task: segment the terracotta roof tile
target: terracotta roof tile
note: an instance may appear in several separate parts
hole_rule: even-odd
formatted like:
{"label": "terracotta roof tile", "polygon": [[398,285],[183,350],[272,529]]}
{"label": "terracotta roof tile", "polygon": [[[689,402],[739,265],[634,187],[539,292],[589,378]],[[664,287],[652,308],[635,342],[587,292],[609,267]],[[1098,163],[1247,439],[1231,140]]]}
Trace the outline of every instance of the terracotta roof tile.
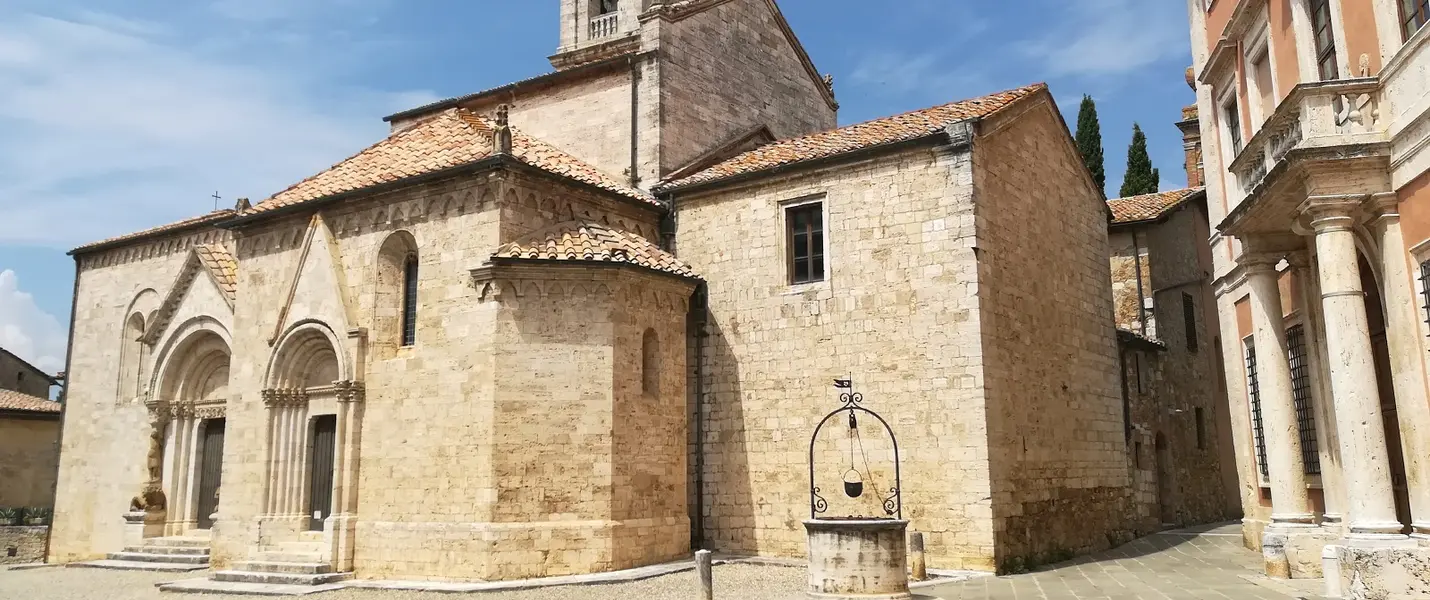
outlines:
{"label": "terracotta roof tile", "polygon": [[61,404],[50,400],[10,390],[0,389],[0,410],[22,411],[57,414],[61,412]]}
{"label": "terracotta roof tile", "polygon": [[1186,200],[1205,190],[1204,186],[1109,200],[1108,205],[1112,212],[1114,224],[1124,224],[1158,219],[1162,215],[1179,206]]}
{"label": "terracotta roof tile", "polygon": [[[298,183],[243,212],[245,216],[435,172],[472,163],[493,156],[493,123],[464,109],[456,108],[446,110],[390,136],[320,173]],[[513,129],[513,155],[517,160],[536,168],[585,183],[633,199],[659,206],[659,202],[644,192],[629,187],[574,157],[547,144]]]}
{"label": "terracotta roof tile", "polygon": [[664,184],[663,189],[675,189],[802,162],[839,155],[859,150],[925,137],[960,121],[988,116],[1020,99],[1046,89],[1045,83],[1025,87],[870,121],[854,125],[775,142],[733,157],[687,177]]}
{"label": "terracotta roof tile", "polygon": [[583,221],[572,221],[553,226],[502,246],[494,254],[492,258],[546,261],[587,261],[625,263],[687,278],[699,278],[689,266],[644,237],[596,223]]}
{"label": "terracotta roof tile", "polygon": [[70,251],[70,255],[121,242],[130,241],[184,229],[198,227],[210,224],[214,224],[234,216],[236,212],[231,209],[221,209],[206,214],[159,226],[79,246]]}
{"label": "terracotta roof tile", "polygon": [[220,289],[230,301],[235,300],[237,284],[237,261],[222,245],[199,245],[194,248],[196,255],[201,262],[213,275]]}

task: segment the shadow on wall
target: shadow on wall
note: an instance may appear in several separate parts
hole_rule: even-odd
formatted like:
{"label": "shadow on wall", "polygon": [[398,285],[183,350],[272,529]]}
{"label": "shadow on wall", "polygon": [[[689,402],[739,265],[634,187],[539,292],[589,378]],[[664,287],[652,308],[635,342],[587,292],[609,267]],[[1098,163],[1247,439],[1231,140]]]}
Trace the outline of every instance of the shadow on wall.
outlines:
{"label": "shadow on wall", "polygon": [[701,411],[701,438],[695,452],[702,455],[697,491],[702,497],[694,509],[702,512],[697,530],[704,538],[696,543],[707,549],[734,554],[757,554],[759,550],[755,527],[756,519],[749,460],[749,442],[746,431],[740,368],[725,332],[707,313],[702,361],[703,389],[696,388],[697,410]]}

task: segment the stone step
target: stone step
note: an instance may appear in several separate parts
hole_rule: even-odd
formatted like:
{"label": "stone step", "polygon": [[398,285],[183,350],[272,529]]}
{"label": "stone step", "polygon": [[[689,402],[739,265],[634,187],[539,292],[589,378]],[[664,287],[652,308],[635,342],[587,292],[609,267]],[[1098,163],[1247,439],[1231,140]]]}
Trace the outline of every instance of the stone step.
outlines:
{"label": "stone step", "polygon": [[304,531],[299,533],[300,542],[322,543],[324,532],[320,531]]}
{"label": "stone step", "polygon": [[248,595],[259,596],[300,596],[338,590],[343,588],[342,584],[302,585],[270,584],[216,581],[209,579],[191,579],[162,584],[157,587],[162,592],[172,592],[198,594]]}
{"label": "stone step", "polygon": [[313,552],[294,552],[274,551],[270,550],[257,553],[253,560],[259,562],[282,563],[322,563],[321,554]]}
{"label": "stone step", "polygon": [[272,549],[278,551],[290,553],[312,553],[316,554],[322,552],[324,545],[320,542],[301,541],[299,542],[281,542],[274,545]]}
{"label": "stone step", "polygon": [[80,568],[92,568],[118,570],[163,572],[187,572],[204,570],[208,568],[207,564],[202,565],[114,560],[99,560],[66,564],[67,567]]}
{"label": "stone step", "polygon": [[233,570],[244,571],[274,573],[307,574],[326,574],[332,572],[331,565],[322,563],[301,563],[254,561],[238,562]]}
{"label": "stone step", "polygon": [[138,562],[164,563],[198,565],[207,565],[209,561],[209,555],[186,555],[156,554],[144,552],[120,552],[107,554],[107,559],[112,560]]}
{"label": "stone step", "polygon": [[261,584],[316,586],[329,584],[348,579],[352,573],[327,573],[315,574],[281,573],[230,570],[215,572],[212,579],[219,582],[229,582]]}
{"label": "stone step", "polygon": [[141,546],[133,546],[124,548],[122,552],[129,553],[137,553],[171,555],[194,556],[207,556],[211,553],[209,547],[173,546],[147,545]]}
{"label": "stone step", "polygon": [[212,540],[204,537],[186,536],[176,536],[172,537],[149,538],[143,541],[145,546],[151,545],[167,547],[196,547],[207,548],[211,546]]}

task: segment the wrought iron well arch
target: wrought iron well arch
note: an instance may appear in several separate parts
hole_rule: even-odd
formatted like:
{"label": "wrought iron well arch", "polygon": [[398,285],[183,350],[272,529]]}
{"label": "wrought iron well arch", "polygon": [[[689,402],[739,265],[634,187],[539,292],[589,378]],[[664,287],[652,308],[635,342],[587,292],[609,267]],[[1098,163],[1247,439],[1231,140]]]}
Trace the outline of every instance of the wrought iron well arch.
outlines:
{"label": "wrought iron well arch", "polygon": [[839,396],[842,406],[826,415],[815,428],[810,440],[809,451],[809,467],[811,519],[818,519],[818,515],[828,511],[828,503],[820,494],[821,488],[816,485],[815,476],[815,444],[822,429],[830,420],[842,414],[847,414],[851,429],[857,429],[857,414],[862,413],[871,416],[879,422],[888,434],[893,446],[895,479],[894,487],[888,491],[888,497],[880,493],[883,509],[887,516],[902,520],[901,476],[900,455],[896,435],[884,418],[876,412],[862,406],[863,395],[853,390],[852,379],[835,379],[835,388],[843,390]]}

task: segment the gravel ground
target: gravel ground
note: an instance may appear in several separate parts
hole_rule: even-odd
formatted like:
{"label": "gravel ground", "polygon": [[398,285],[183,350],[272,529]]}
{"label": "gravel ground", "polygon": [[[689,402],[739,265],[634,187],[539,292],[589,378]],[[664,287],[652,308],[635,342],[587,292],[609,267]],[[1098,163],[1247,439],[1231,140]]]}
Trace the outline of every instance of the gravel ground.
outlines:
{"label": "gravel ground", "polygon": [[[202,576],[204,572],[182,575],[140,572],[54,567],[19,571],[0,571],[0,600],[254,600],[253,596],[203,595],[160,593],[155,584]],[[698,596],[698,581],[694,572],[684,572],[632,583],[589,586],[556,587],[514,592],[495,592],[470,595],[481,600],[695,600]],[[791,600],[801,597],[807,581],[804,569],[759,565],[721,565],[713,568],[717,600]],[[463,595],[426,592],[348,589],[305,597],[317,600],[452,600]]]}

